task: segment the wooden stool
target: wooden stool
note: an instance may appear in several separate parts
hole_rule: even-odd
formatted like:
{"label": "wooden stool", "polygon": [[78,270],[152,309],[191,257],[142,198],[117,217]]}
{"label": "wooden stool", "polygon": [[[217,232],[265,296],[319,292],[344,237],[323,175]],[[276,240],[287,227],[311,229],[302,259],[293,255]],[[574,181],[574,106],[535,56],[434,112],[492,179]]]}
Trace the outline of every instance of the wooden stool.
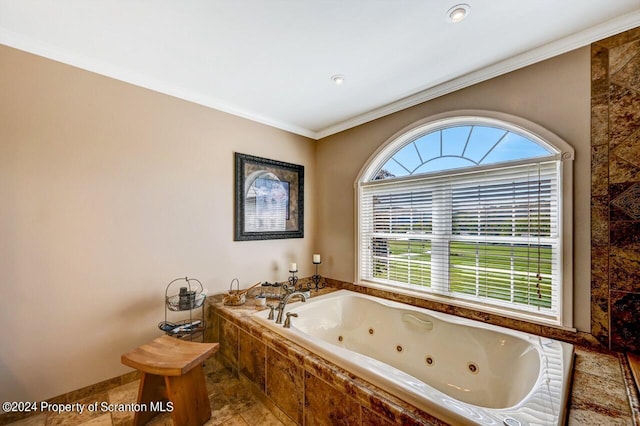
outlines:
{"label": "wooden stool", "polygon": [[166,400],[172,401],[173,406],[172,416],[175,426],[181,426],[202,425],[212,416],[202,366],[203,361],[215,353],[219,347],[219,343],[199,343],[182,340],[164,335],[121,356],[121,362],[125,365],[135,368],[142,372],[137,401],[143,408],[135,412],[134,425],[141,425],[146,423],[153,417],[162,411],[162,406],[167,412]]}

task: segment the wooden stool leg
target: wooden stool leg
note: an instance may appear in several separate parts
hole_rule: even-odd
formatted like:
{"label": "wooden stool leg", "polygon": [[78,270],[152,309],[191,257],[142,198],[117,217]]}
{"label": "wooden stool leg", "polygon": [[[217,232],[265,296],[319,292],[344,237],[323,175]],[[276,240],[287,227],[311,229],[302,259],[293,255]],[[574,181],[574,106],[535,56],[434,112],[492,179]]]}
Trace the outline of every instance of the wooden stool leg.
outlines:
{"label": "wooden stool leg", "polygon": [[173,407],[172,418],[175,425],[194,426],[199,426],[205,423],[211,416],[211,410],[207,393],[203,369],[200,364],[181,376],[165,376],[168,397],[173,403]]}
{"label": "wooden stool leg", "polygon": [[163,376],[156,375],[142,372],[138,394],[138,404],[147,409],[143,411],[136,411],[134,417],[134,425],[137,426],[145,424],[159,412],[151,412],[152,402],[167,401],[166,390]]}

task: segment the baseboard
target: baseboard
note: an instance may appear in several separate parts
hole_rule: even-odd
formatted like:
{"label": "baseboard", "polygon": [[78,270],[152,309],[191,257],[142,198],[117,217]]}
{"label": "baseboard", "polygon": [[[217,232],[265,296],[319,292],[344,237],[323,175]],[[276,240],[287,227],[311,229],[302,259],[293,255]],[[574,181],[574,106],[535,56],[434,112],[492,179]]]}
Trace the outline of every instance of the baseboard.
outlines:
{"label": "baseboard", "polygon": [[[56,403],[70,403],[87,398],[99,393],[104,392],[129,383],[138,379],[139,375],[139,371],[134,371],[109,379],[75,390],[50,398],[41,402]],[[7,412],[0,414],[0,426],[12,423],[40,413],[39,411],[33,411],[31,412]]]}

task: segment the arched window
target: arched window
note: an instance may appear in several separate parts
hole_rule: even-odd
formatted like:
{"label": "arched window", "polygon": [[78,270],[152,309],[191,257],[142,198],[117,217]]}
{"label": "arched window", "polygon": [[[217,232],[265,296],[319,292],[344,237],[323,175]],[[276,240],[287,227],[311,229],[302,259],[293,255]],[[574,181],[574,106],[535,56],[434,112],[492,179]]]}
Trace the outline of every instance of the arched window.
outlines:
{"label": "arched window", "polygon": [[571,203],[563,195],[570,186],[573,150],[556,136],[534,124],[511,116],[476,112],[474,116],[464,115],[437,119],[415,126],[388,141],[363,169],[357,183],[358,199],[358,281],[364,284],[427,297],[552,324],[571,326],[570,312],[571,272],[563,230],[570,221]]}

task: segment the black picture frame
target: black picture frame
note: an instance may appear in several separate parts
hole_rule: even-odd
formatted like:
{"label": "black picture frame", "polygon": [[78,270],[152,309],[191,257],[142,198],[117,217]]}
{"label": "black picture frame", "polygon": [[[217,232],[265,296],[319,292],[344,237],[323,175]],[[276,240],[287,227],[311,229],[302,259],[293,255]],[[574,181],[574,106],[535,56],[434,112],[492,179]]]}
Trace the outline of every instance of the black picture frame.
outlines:
{"label": "black picture frame", "polygon": [[304,238],[304,166],[259,157],[235,152],[235,224],[234,241],[242,241],[299,238]]}

